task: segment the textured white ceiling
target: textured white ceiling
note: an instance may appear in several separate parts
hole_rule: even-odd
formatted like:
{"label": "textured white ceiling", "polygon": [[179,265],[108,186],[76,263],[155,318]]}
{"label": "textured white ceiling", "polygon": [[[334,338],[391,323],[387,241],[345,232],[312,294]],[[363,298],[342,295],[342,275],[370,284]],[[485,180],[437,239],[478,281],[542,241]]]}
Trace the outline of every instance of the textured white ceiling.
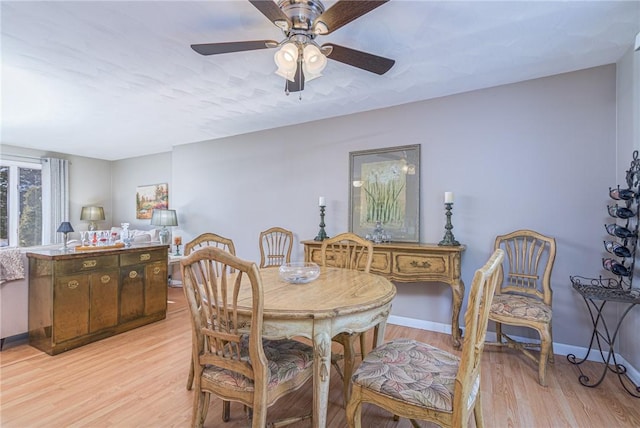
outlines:
{"label": "textured white ceiling", "polygon": [[[323,77],[307,83],[301,101],[296,94],[284,95],[284,79],[274,74],[273,50],[269,49],[204,57],[194,52],[189,44],[262,39],[282,40],[282,32],[247,1],[59,1],[42,2],[1,1],[1,23],[2,82],[1,143],[112,160],[168,151],[174,146],[412,102],[616,62],[631,47],[640,28],[640,1],[548,1],[419,1],[393,0],[329,35],[317,37],[320,44],[330,42],[397,60],[395,66],[383,77],[330,60]],[[323,2],[329,8],[335,1]]]}

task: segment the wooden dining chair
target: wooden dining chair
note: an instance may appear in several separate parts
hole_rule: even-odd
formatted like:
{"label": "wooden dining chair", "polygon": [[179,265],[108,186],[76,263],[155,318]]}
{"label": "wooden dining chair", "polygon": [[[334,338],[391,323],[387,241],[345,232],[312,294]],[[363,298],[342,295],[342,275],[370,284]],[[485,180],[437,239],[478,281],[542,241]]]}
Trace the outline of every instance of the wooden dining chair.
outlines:
{"label": "wooden dining chair", "polygon": [[[302,387],[313,375],[314,352],[311,346],[295,340],[263,340],[263,291],[260,273],[255,263],[243,260],[219,248],[209,247],[191,253],[181,261],[183,276],[183,288],[191,315],[192,333],[192,354],[195,371],[195,390],[193,402],[192,427],[203,427],[212,394],[226,401],[237,401],[252,409],[252,428],[262,428],[266,426],[267,408],[285,395]],[[239,306],[239,296],[250,296],[251,314],[243,316]],[[287,423],[309,418],[309,415],[282,421]],[[221,266],[220,276],[216,274],[216,266]]]}
{"label": "wooden dining chair", "polygon": [[[497,289],[488,319],[495,321],[497,341],[486,344],[519,350],[538,365],[538,381],[541,385],[546,386],[546,372],[547,362],[554,363],[552,328],[552,299],[551,276],[556,254],[556,244],[555,239],[531,230],[519,230],[496,237],[494,248],[502,248],[506,254],[504,266],[500,268],[500,285]],[[526,327],[537,331],[539,339],[524,341],[515,339],[513,335],[507,335],[503,329],[504,325]],[[539,350],[538,356],[529,351]]]}
{"label": "wooden dining chair", "polygon": [[498,274],[504,255],[502,249],[496,249],[482,268],[476,270],[471,287],[465,317],[465,333],[460,357],[425,343],[409,339],[395,339],[376,348],[366,356],[352,377],[353,387],[346,411],[348,427],[361,427],[361,403],[372,403],[402,417],[412,419],[412,425],[418,426],[414,419],[425,420],[446,427],[467,427],[472,413],[477,428],[483,427],[480,387],[481,375],[481,359],[485,342],[490,307],[498,279]]}
{"label": "wooden dining chair", "polygon": [[321,252],[321,262],[323,266],[342,268],[357,270],[368,272],[370,271],[373,259],[373,243],[353,233],[347,232],[322,241]]}
{"label": "wooden dining chair", "polygon": [[[204,248],[219,248],[230,253],[230,254],[235,255],[235,247],[232,240],[210,232],[206,232],[199,235],[199,236],[185,244],[184,249],[184,255],[187,256],[192,252]],[[194,377],[194,372],[193,359],[191,359],[189,373],[187,383],[187,390],[191,390],[193,385]],[[218,275],[222,268],[221,264],[214,264],[215,272]],[[229,403],[225,403],[223,413],[228,413]]]}
{"label": "wooden dining chair", "polygon": [[293,243],[293,232],[280,227],[272,227],[260,233],[259,241],[259,245],[261,257],[260,264],[260,268],[278,267],[285,263],[289,263],[290,261]]}
{"label": "wooden dining chair", "polygon": [[[326,239],[322,242],[321,251],[321,262],[322,266],[350,269],[370,272],[373,259],[373,243],[353,233],[343,233],[331,238]],[[344,355],[332,354],[332,364],[343,380],[343,395],[346,404],[350,389],[350,378],[355,360],[355,354],[354,345],[356,338],[360,339],[361,354],[363,358],[366,353],[365,344],[365,335],[360,333],[356,334],[342,333],[332,338],[332,340],[343,345]],[[338,361],[344,358],[344,374],[340,369]],[[374,330],[374,344],[378,334],[377,326]]]}
{"label": "wooden dining chair", "polygon": [[201,234],[184,245],[184,255],[187,256],[193,251],[203,248],[214,247],[223,249],[233,255],[236,255],[235,247],[233,241],[230,239],[211,232],[206,232]]}

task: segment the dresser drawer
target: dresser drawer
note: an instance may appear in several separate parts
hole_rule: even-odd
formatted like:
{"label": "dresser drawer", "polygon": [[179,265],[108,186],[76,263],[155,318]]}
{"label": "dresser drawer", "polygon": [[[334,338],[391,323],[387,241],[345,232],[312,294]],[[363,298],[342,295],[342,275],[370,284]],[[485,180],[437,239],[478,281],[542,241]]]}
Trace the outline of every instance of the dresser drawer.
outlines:
{"label": "dresser drawer", "polygon": [[392,270],[391,255],[391,251],[374,251],[374,253],[371,268],[371,273],[386,275],[391,274]]}
{"label": "dresser drawer", "polygon": [[86,257],[55,262],[55,271],[56,275],[66,275],[75,274],[80,272],[91,271],[99,269],[104,269],[116,267],[118,266],[118,255],[104,255],[106,256]]}
{"label": "dresser drawer", "polygon": [[145,263],[157,261],[167,261],[167,254],[165,250],[159,249],[158,250],[142,251],[123,254],[120,255],[120,266],[136,265],[141,263]]}
{"label": "dresser drawer", "polygon": [[423,278],[431,276],[434,278],[443,277],[448,277],[451,271],[450,262],[450,258],[448,254],[428,254],[406,253],[397,252],[393,254],[394,260],[394,270],[396,275],[409,277],[414,276]]}

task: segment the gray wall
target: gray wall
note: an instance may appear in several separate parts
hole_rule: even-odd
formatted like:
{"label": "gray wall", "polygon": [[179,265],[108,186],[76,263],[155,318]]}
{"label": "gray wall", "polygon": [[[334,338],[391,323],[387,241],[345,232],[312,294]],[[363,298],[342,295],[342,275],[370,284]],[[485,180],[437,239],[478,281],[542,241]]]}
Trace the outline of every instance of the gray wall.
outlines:
{"label": "gray wall", "polygon": [[[623,183],[625,179],[624,171],[629,168],[629,153],[640,149],[640,52],[633,52],[630,48],[626,55],[619,61],[617,69],[617,128],[618,154],[617,158],[618,182]],[[618,352],[634,367],[640,370],[640,342],[638,338],[637,327],[640,326],[640,311],[636,308],[629,313],[623,324],[618,343]],[[640,269],[636,268],[634,278],[634,287],[640,288]],[[620,304],[615,307],[617,317],[621,316],[627,305]],[[640,253],[636,259],[636,266],[640,268]]]}
{"label": "gray wall", "polygon": [[[589,342],[590,322],[582,301],[570,286],[569,275],[595,276],[600,275],[608,186],[616,184],[616,67],[607,66],[370,112],[213,141],[174,147],[172,159],[172,207],[178,210],[185,240],[205,231],[213,231],[233,239],[239,256],[258,261],[257,237],[260,231],[276,224],[295,231],[297,240],[314,238],[318,228],[318,195],[327,197],[327,231],[330,236],[348,229],[349,151],[421,143],[421,242],[438,242],[444,233],[443,191],[456,192],[453,220],[455,237],[468,246],[463,258],[463,280],[469,285],[474,272],[489,256],[495,235],[519,228],[531,228],[557,238],[558,256],[553,275],[555,294],[555,341],[580,346]],[[399,284],[393,315],[448,324],[451,298],[448,287],[422,284]],[[302,247],[296,243],[295,259],[302,259]]]}
{"label": "gray wall", "polygon": [[113,189],[113,206],[115,214],[113,220],[113,225],[118,226],[123,222],[130,222],[130,229],[151,229],[150,219],[136,219],[136,191],[138,186],[162,183],[167,183],[169,192],[169,208],[174,209],[173,197],[176,193],[173,188],[171,180],[171,152],[121,160],[112,163]]}
{"label": "gray wall", "polygon": [[75,231],[88,230],[88,222],[80,222],[80,214],[82,206],[93,205],[103,206],[105,213],[105,222],[99,222],[99,227],[110,227],[112,223],[112,189],[111,185],[112,169],[112,162],[98,159],[76,156],[60,153],[26,149],[14,146],[3,144],[0,148],[2,155],[9,159],[34,161],[42,157],[54,157],[69,160],[70,196],[70,220]]}
{"label": "gray wall", "polygon": [[[296,231],[295,259],[302,259],[300,240],[313,238],[318,230],[318,195],[327,197],[327,233],[333,235],[348,229],[348,163],[350,151],[420,143],[422,148],[421,195],[421,242],[439,242],[444,232],[443,191],[455,191],[453,223],[455,237],[468,247],[462,258],[463,280],[469,285],[474,271],[488,258],[495,235],[519,228],[532,228],[557,238],[558,254],[553,274],[554,296],[554,342],[582,348],[588,344],[592,326],[583,301],[570,285],[569,275],[596,276],[603,274],[601,263],[609,186],[615,186],[630,163],[632,143],[616,147],[616,67],[611,65],[375,111],[201,143],[176,146],[168,158],[163,155],[113,162],[114,222],[134,221],[135,186],[157,182],[170,182],[170,206],[178,211],[180,226],[174,231],[188,240],[207,230],[232,238],[241,257],[258,261],[258,232],[276,224]],[[448,324],[451,298],[448,287],[430,284],[400,284],[392,315],[438,324]],[[627,334],[623,356],[639,368],[637,347]],[[304,104],[296,114],[304,114]]]}

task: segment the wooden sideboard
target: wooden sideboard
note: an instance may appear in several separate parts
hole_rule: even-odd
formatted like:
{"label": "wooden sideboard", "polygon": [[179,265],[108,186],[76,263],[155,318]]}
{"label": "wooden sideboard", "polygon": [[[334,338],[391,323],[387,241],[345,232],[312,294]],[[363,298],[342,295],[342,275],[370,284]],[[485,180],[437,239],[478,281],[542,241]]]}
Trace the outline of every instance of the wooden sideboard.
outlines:
{"label": "wooden sideboard", "polygon": [[51,250],[28,252],[29,266],[29,313],[28,318],[29,344],[49,354],[53,355],[165,318],[167,306],[167,275],[168,247],[164,245],[144,245],[124,249],[98,250],[83,252]]}
{"label": "wooden sideboard", "polygon": [[[448,284],[452,290],[452,337],[454,346],[459,347],[461,343],[461,331],[459,327],[459,318],[465,287],[461,277],[461,254],[466,249],[465,245],[455,246],[441,246],[434,244],[422,244],[400,243],[390,243],[374,244],[374,253],[371,272],[382,275],[393,281],[400,282],[440,282]],[[320,264],[322,241],[307,240],[303,242],[305,254],[305,260]]]}

